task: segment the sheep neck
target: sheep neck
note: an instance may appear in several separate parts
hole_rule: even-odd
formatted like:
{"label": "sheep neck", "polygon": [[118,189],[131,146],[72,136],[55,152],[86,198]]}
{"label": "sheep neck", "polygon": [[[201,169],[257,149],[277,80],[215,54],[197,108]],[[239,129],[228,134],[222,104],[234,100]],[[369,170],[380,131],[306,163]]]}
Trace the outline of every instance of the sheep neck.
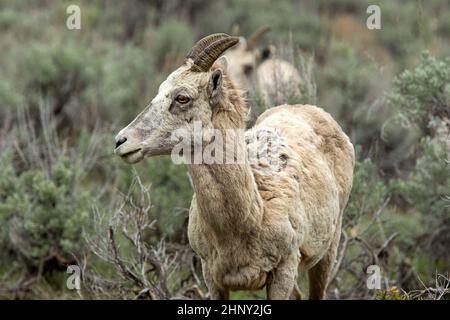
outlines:
{"label": "sheep neck", "polygon": [[212,227],[218,236],[227,234],[232,236],[254,230],[260,224],[262,215],[262,201],[260,197],[249,165],[247,164],[241,165],[193,164],[188,166],[195,190],[196,200],[200,215],[205,222]]}
{"label": "sheep neck", "polygon": [[[212,229],[218,238],[225,239],[255,232],[260,224],[262,219],[263,203],[256,184],[255,179],[246,155],[247,150],[244,137],[233,139],[235,149],[245,153],[244,160],[231,164],[189,164],[188,168],[194,187],[199,215]],[[240,104],[233,106],[232,111],[220,109],[213,117],[213,127],[222,133],[222,137],[226,136],[230,129],[241,129],[245,127],[244,115],[245,111],[240,109]],[[229,147],[227,139],[223,138],[225,149]]]}

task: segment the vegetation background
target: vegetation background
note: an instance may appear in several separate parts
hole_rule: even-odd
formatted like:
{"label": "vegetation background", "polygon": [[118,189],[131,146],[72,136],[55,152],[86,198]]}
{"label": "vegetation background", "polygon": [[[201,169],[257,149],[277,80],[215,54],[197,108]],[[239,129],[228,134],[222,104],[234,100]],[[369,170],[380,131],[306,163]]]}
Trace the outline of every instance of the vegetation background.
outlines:
{"label": "vegetation background", "polygon": [[[88,299],[107,298],[130,299],[184,298],[207,299],[207,291],[201,277],[199,262],[187,243],[186,228],[192,190],[185,167],[172,164],[168,157],[149,159],[133,167],[122,163],[113,156],[114,134],[132,119],[154,96],[160,83],[182,60],[190,47],[201,37],[214,32],[231,32],[239,25],[239,34],[247,37],[262,25],[273,29],[260,44],[274,44],[280,56],[297,66],[302,76],[301,96],[288,99],[293,103],[314,103],[331,113],[348,133],[357,149],[357,162],[352,195],[346,213],[340,252],[327,295],[331,299],[449,299],[450,241],[450,7],[448,0],[412,1],[342,0],[338,1],[250,0],[209,1],[205,0],[57,1],[46,0],[32,1],[0,0],[0,297],[6,299]],[[381,7],[381,31],[366,28],[367,8],[372,3]],[[71,3],[81,7],[81,30],[68,30],[66,9]],[[380,290],[369,290],[366,285],[368,265],[379,265],[382,278]],[[67,265],[78,265],[82,272],[80,290],[68,290]],[[253,293],[235,292],[231,298],[262,298],[263,291]],[[298,283],[303,292],[307,292],[307,283],[302,275]]]}

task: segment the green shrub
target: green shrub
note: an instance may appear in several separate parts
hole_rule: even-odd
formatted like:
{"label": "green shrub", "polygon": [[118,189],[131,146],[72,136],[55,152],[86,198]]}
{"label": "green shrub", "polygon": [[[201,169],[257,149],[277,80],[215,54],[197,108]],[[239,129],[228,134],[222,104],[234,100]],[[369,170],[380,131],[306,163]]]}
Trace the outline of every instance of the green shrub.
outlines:
{"label": "green shrub", "polygon": [[56,258],[60,263],[73,260],[72,253],[79,253],[82,246],[81,231],[86,225],[92,200],[90,194],[76,186],[77,171],[82,168],[74,168],[66,159],[61,159],[52,166],[51,175],[47,177],[42,170],[33,169],[17,174],[11,164],[12,158],[4,155],[1,160],[0,173],[0,225],[2,256],[7,252],[16,252],[25,259],[27,266],[37,266],[44,261]]}
{"label": "green shrub", "polygon": [[10,79],[7,78],[0,75],[0,116],[2,115],[2,111],[9,109],[13,109],[17,106],[23,104],[23,96],[16,90],[14,90],[14,82]]}
{"label": "green shrub", "polygon": [[[290,1],[279,1],[275,2],[268,0],[260,1],[254,0],[245,2],[234,0],[229,9],[231,21],[240,25],[244,36],[248,36],[262,26],[267,25],[271,26],[271,32],[267,35],[267,39],[272,39],[274,44],[293,42],[292,43],[295,49],[299,48],[310,51],[317,52],[323,47],[326,34],[328,28],[327,21],[319,16],[315,3],[294,3]],[[280,15],[284,19],[277,19]],[[277,11],[277,16],[272,13]]]}
{"label": "green shrub", "polygon": [[98,67],[95,60],[85,47],[81,44],[72,42],[62,43],[56,42],[52,44],[34,43],[23,54],[20,73],[23,78],[21,81],[24,83],[24,95],[28,100],[29,106],[37,106],[42,98],[52,103],[52,110],[55,114],[60,113],[73,97],[75,99],[81,96],[88,85],[95,83],[95,78],[98,72]]}
{"label": "green shrub", "polygon": [[432,137],[427,136],[421,139],[419,147],[422,149],[422,154],[417,158],[415,166],[407,175],[404,179],[397,179],[391,182],[392,191],[405,199],[408,205],[423,214],[424,220],[436,226],[445,219],[450,219],[450,208],[448,198],[450,195],[450,172],[449,168],[450,152],[450,133],[446,123],[441,123],[436,130],[436,135]]}
{"label": "green shrub", "polygon": [[[379,4],[381,9],[381,18],[382,28],[376,32],[376,34],[383,45],[399,63],[403,67],[405,63],[405,59],[408,55],[410,51],[417,49],[423,39],[420,38],[418,27],[419,18],[416,3],[406,2],[382,1],[384,2]],[[397,27],[401,20],[402,28]]]}
{"label": "green shrub", "polygon": [[[352,191],[347,207],[345,218],[349,225],[354,225],[358,224],[361,217],[370,216],[380,208],[387,196],[387,188],[384,182],[380,176],[377,167],[369,157],[365,159],[356,161],[355,166]],[[361,148],[357,146],[356,150],[357,156],[360,152]]]}
{"label": "green shrub", "polygon": [[294,101],[294,103],[309,104],[316,105],[317,99],[317,88],[314,73],[315,64],[314,61],[314,56],[307,57],[303,55],[299,55],[295,64],[298,69],[300,73],[301,78],[301,82],[299,88],[300,96],[297,101]]}
{"label": "green shrub", "polygon": [[18,27],[14,23],[16,23],[17,19],[26,20],[24,15],[17,11],[9,8],[7,9],[2,9],[0,12],[0,27],[4,30],[6,30],[14,26]]}
{"label": "green shrub", "polygon": [[413,70],[406,70],[394,80],[392,91],[388,96],[388,103],[393,108],[403,117],[427,131],[428,124],[432,117],[445,118],[450,118],[450,58],[440,61],[428,53],[424,53],[421,58],[419,65]]}
{"label": "green shrub", "polygon": [[341,297],[360,297],[368,295],[364,288],[361,288],[361,279],[365,277],[365,270],[368,265],[376,263],[372,254],[382,241],[379,231],[379,218],[385,209],[387,194],[387,189],[384,182],[380,177],[379,170],[369,157],[361,159],[361,149],[358,145],[356,148],[357,159],[355,166],[352,191],[344,215],[343,228],[343,235],[341,238],[341,246],[339,254],[344,256],[337,258],[341,261],[336,278],[332,285],[337,291]]}
{"label": "green shrub", "polygon": [[183,59],[195,41],[190,28],[187,24],[179,20],[173,19],[168,19],[162,23],[162,25],[157,29],[152,49],[155,57],[156,65],[162,70],[166,72],[171,71],[182,63]]}
{"label": "green shrub", "polygon": [[[418,273],[429,277],[437,270],[448,270],[448,249],[450,242],[449,234],[450,208],[449,204],[450,186],[450,172],[449,168],[450,150],[450,125],[449,121],[450,111],[449,87],[450,71],[450,59],[439,61],[425,52],[422,57],[420,64],[412,71],[406,70],[395,80],[393,90],[388,96],[390,105],[396,108],[400,116],[407,124],[418,128],[425,134],[417,143],[414,154],[410,158],[412,165],[403,168],[398,177],[390,182],[390,189],[392,193],[400,202],[404,220],[409,219],[408,223],[401,223],[401,256],[405,258],[400,262]],[[415,234],[408,237],[408,226],[412,220],[416,226]],[[409,288],[417,287],[417,279],[409,279]]]}
{"label": "green shrub", "polygon": [[[37,270],[41,273],[54,270],[74,261],[83,250],[82,229],[89,230],[88,219],[93,205],[102,195],[98,187],[90,187],[89,180],[94,168],[99,170],[99,153],[102,157],[104,141],[97,131],[91,132],[87,135],[84,130],[80,130],[80,135],[69,142],[58,135],[54,118],[46,106],[40,106],[41,122],[37,124],[26,109],[19,112],[14,129],[5,136],[0,161],[0,270],[7,261],[16,261],[17,267],[32,273]],[[91,192],[95,188],[96,192]]]}
{"label": "green shrub", "polygon": [[151,87],[156,84],[158,78],[155,74],[152,55],[147,52],[143,49],[130,44],[122,48],[118,48],[113,44],[109,44],[104,48],[105,54],[102,60],[101,71],[99,78],[98,91],[96,87],[90,89],[89,94],[90,100],[98,104],[102,118],[121,125],[133,119],[145,106],[149,102],[151,95],[156,89]]}
{"label": "green shrub", "polygon": [[142,178],[143,183],[151,185],[150,192],[152,203],[152,207],[150,211],[152,219],[156,220],[157,231],[153,233],[157,239],[166,238],[179,237],[185,234],[187,226],[185,224],[193,193],[186,167],[183,165],[174,165],[170,157],[154,157],[146,160],[141,164],[136,165],[132,167],[128,164],[124,164],[119,172],[119,182],[118,189],[125,190],[131,186],[135,172]]}
{"label": "green shrub", "polygon": [[152,212],[160,222],[165,232],[170,236],[174,235],[174,232],[186,232],[184,223],[186,218],[192,197],[193,191],[189,181],[187,170],[184,165],[175,165],[169,157],[157,157],[159,158],[150,159],[148,168],[146,169],[149,173],[150,179],[152,182],[152,188],[151,193],[154,206]]}
{"label": "green shrub", "polygon": [[346,42],[332,42],[327,61],[319,75],[317,83],[318,93],[318,104],[324,107],[335,117],[354,143],[359,144],[364,147],[368,146],[373,139],[374,135],[378,134],[381,124],[386,116],[386,111],[381,109],[379,104],[375,104],[377,98],[379,98],[384,89],[385,83],[383,83],[382,77],[374,62]]}

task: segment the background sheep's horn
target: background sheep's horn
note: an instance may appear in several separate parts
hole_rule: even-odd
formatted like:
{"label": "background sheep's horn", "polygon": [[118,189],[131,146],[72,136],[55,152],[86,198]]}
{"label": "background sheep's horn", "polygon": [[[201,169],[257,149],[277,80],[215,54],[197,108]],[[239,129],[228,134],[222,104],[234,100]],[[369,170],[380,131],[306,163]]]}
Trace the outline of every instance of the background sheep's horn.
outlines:
{"label": "background sheep's horn", "polygon": [[196,72],[207,72],[220,55],[229,48],[233,46],[239,42],[239,37],[233,37],[226,35],[226,38],[222,38],[212,43],[199,53],[197,57],[193,59],[194,63],[190,70]]}
{"label": "background sheep's horn", "polygon": [[233,36],[240,36],[240,28],[239,24],[233,24],[231,32],[232,37]]}
{"label": "background sheep's horn", "polygon": [[271,28],[267,26],[260,28],[251,35],[248,40],[248,44],[247,46],[248,50],[253,50],[255,49],[257,45],[259,40],[263,34],[271,30]]}

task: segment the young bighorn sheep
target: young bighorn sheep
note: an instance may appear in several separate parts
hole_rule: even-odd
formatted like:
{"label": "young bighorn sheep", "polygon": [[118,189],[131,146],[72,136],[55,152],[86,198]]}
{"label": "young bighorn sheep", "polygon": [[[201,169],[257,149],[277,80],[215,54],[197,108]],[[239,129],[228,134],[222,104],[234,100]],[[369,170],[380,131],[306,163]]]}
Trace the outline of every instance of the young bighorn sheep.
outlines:
{"label": "young bighorn sheep", "polygon": [[257,48],[258,42],[264,33],[268,32],[271,29],[267,27],[262,27],[250,36],[247,42],[245,38],[240,37],[239,43],[226,52],[227,59],[229,62],[229,76],[240,88],[248,92],[252,109],[249,121],[251,122],[255,121],[258,111],[254,109],[258,107],[254,100],[259,97],[259,104],[261,104],[266,108],[282,103],[286,103],[285,99],[291,97],[300,97],[300,90],[301,78],[297,69],[290,63],[282,59],[275,57],[275,47],[269,46],[262,51]]}
{"label": "young bighorn sheep", "polygon": [[[236,134],[235,145],[247,155],[248,148],[256,146],[262,149],[272,142],[247,139],[250,134],[263,135],[270,131],[282,142],[277,154],[278,164],[272,165],[262,162],[253,163],[245,156],[243,161],[231,164],[205,163],[187,165],[195,191],[190,208],[188,234],[191,246],[201,258],[204,278],[212,299],[228,299],[230,290],[255,290],[266,286],[268,299],[286,299],[298,296],[295,289],[298,269],[308,270],[311,300],[324,298],[328,279],[335,258],[341,231],[342,216],[351,190],[354,161],[353,147],[348,138],[329,114],[317,107],[308,105],[282,105],[269,110],[260,116],[254,128],[247,132],[245,139]],[[128,163],[137,163],[146,156],[167,155],[180,143],[180,137],[171,133],[182,130],[190,135],[194,135],[192,123],[198,121],[206,128],[214,128],[225,136],[231,131],[245,128],[246,106],[233,83],[228,77],[226,58],[217,59],[225,50],[238,42],[238,38],[222,34],[213,34],[202,39],[191,49],[183,65],[176,70],[160,85],[158,93],[149,105],[126,127],[117,134],[115,153]],[[209,147],[214,141],[206,134],[195,146]],[[183,154],[186,159],[192,159],[189,151]],[[224,151],[216,148],[216,154]]]}
{"label": "young bighorn sheep", "polygon": [[253,90],[255,85],[254,80],[256,70],[262,61],[266,58],[257,46],[261,38],[266,32],[270,31],[270,28],[266,27],[262,27],[253,33],[248,39],[248,40],[243,37],[239,37],[239,42],[234,46],[226,51],[226,56],[229,63],[228,74],[232,81],[244,90]]}

